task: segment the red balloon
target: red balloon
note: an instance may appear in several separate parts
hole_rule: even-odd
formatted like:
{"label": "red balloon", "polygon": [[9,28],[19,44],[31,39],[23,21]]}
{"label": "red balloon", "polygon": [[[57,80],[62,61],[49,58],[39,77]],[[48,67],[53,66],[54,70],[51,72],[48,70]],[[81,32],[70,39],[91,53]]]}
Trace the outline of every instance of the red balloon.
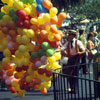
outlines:
{"label": "red balloon", "polygon": [[44,74],[45,70],[46,69],[40,68],[38,70],[39,75],[40,74]]}
{"label": "red balloon", "polygon": [[17,10],[16,13],[21,19],[25,19],[26,15],[26,12],[23,10]]}
{"label": "red balloon", "polygon": [[31,24],[29,20],[25,20],[23,24],[25,28],[30,28]]}
{"label": "red balloon", "polygon": [[22,20],[20,20],[16,22],[17,26],[19,27],[23,27],[24,23]]}
{"label": "red balloon", "polygon": [[16,93],[16,91],[14,87],[11,87],[10,89],[11,93]]}
{"label": "red balloon", "polygon": [[46,70],[45,72],[47,77],[53,76],[52,75],[52,71],[50,70]]}
{"label": "red balloon", "polygon": [[50,42],[50,46],[53,48],[58,48],[59,44],[59,42]]}
{"label": "red balloon", "polygon": [[37,13],[37,17],[39,17],[40,13],[38,11]]}

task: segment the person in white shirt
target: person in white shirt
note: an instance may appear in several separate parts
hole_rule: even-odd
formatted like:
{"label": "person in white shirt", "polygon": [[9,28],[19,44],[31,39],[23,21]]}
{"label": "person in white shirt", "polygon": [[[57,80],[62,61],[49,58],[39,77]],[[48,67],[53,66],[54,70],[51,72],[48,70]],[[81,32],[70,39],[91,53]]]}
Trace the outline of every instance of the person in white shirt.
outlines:
{"label": "person in white shirt", "polygon": [[[62,54],[68,57],[68,61],[67,65],[63,66],[63,73],[69,75],[78,76],[79,69],[77,65],[80,61],[81,59],[81,63],[84,65],[80,66],[83,68],[83,72],[85,75],[86,71],[86,64],[85,66],[86,60],[86,53],[85,52],[86,50],[84,46],[80,40],[75,39],[75,38],[77,34],[78,33],[74,30],[69,30],[68,33],[68,38],[67,36],[68,41],[59,49],[57,50],[60,51],[61,49]],[[69,78],[70,87],[72,92],[74,92],[76,86],[75,86],[77,82],[77,79],[71,78]]]}

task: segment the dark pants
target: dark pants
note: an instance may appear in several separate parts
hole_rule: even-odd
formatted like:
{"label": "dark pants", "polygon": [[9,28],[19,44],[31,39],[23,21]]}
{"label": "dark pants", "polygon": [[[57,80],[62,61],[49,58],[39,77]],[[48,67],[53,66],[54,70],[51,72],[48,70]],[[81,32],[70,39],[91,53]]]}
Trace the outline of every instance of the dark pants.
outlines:
{"label": "dark pants", "polygon": [[[68,62],[66,66],[64,66],[63,71],[64,74],[71,75],[72,77],[68,77],[69,85],[70,83],[70,88],[74,89],[77,88],[78,84],[78,78],[73,77],[74,76],[78,76],[79,74],[80,67],[81,68],[83,68],[83,73],[87,72],[86,71],[86,63],[85,65],[86,61],[86,54],[85,53],[81,55],[76,55],[72,57],[69,59],[68,58]],[[80,66],[78,66],[79,61],[80,62],[81,59],[81,64],[84,64]]]}

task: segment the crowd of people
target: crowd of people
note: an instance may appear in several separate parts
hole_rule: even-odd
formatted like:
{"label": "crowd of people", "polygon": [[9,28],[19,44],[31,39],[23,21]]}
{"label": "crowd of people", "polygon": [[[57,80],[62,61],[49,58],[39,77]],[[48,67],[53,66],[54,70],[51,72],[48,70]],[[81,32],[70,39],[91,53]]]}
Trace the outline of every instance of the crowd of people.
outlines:
{"label": "crowd of people", "polygon": [[[78,76],[80,68],[81,69],[83,70],[83,74],[90,74],[90,67],[91,67],[90,65],[93,59],[93,56],[97,53],[99,52],[99,39],[97,37],[98,33],[96,32],[91,32],[87,33],[83,30],[75,31],[77,30],[67,30],[69,31],[64,31],[64,36],[61,42],[61,45],[59,49],[56,50],[59,51],[60,51],[62,55],[62,60],[64,56],[65,57],[69,58],[67,60],[69,61],[64,61],[64,63],[62,65],[62,69],[64,74],[76,76]],[[77,83],[77,79],[73,78],[70,78],[69,80],[71,91],[73,91],[76,89],[73,89],[76,83]],[[79,64],[80,62],[80,66],[76,66]],[[88,66],[85,64],[88,63]]]}

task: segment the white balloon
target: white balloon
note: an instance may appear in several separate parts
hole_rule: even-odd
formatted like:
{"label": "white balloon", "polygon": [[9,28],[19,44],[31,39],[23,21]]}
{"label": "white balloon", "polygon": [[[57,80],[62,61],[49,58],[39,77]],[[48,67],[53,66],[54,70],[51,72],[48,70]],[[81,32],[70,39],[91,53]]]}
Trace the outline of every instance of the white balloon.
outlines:
{"label": "white balloon", "polygon": [[63,57],[60,62],[63,64],[67,64],[68,60],[68,57]]}

